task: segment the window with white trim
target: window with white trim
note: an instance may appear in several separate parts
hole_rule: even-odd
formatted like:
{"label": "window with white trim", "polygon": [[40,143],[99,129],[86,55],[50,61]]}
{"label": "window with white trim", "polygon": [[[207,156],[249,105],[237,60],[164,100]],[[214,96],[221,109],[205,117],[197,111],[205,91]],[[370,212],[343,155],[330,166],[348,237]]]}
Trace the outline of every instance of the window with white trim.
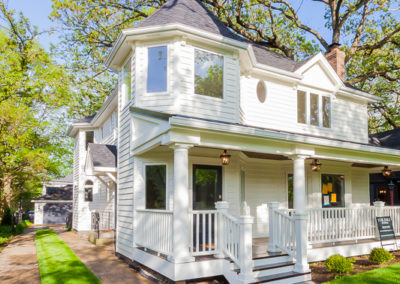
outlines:
{"label": "window with white trim", "polygon": [[330,96],[317,94],[312,92],[308,92],[299,90],[297,92],[297,122],[303,124],[307,124],[320,127],[329,128],[331,127],[331,100]]}
{"label": "window with white trim", "polygon": [[162,210],[166,209],[166,165],[146,165],[145,169],[146,193],[146,209],[162,209]]}
{"label": "window with white trim", "polygon": [[152,47],[148,48],[148,60],[147,81],[147,93],[167,92],[167,46],[158,46],[156,47]]}
{"label": "window with white trim", "polygon": [[84,190],[84,200],[88,202],[94,201],[93,200],[93,182],[91,180],[87,180],[85,183]]}
{"label": "window with white trim", "polygon": [[223,98],[223,77],[224,59],[222,55],[215,54],[213,53],[195,49],[194,58],[194,86],[195,84],[194,92],[195,94],[208,96],[218,98]]}

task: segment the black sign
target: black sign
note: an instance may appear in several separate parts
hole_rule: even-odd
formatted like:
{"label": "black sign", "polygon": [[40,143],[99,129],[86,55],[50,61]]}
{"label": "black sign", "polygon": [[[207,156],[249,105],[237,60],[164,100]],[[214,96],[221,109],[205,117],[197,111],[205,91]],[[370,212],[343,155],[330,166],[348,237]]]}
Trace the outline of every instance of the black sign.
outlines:
{"label": "black sign", "polygon": [[395,236],[393,228],[392,221],[390,216],[385,216],[383,217],[376,217],[380,239],[383,240],[395,239]]}

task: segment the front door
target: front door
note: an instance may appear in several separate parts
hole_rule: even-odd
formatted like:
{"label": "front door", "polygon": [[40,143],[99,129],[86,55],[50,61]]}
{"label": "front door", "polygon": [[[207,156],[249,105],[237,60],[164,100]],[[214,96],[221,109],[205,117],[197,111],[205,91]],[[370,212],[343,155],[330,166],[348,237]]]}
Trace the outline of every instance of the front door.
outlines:
{"label": "front door", "polygon": [[193,165],[193,210],[215,210],[215,202],[222,200],[222,166],[197,165]]}

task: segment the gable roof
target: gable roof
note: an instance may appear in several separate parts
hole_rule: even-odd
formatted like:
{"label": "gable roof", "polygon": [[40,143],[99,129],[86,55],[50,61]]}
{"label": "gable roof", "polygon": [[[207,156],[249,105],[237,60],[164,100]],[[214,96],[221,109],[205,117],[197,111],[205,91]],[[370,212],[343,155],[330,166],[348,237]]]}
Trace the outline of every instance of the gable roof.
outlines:
{"label": "gable roof", "polygon": [[73,123],[90,123],[96,115],[96,114],[96,113],[89,116],[83,118],[79,120],[74,121]]}
{"label": "gable roof", "polygon": [[52,183],[63,183],[72,184],[73,182],[73,175],[71,174],[69,175],[68,175],[64,177],[53,179],[48,182]]}
{"label": "gable roof", "polygon": [[45,200],[56,201],[54,200],[60,201],[64,200],[65,201],[72,201],[73,190],[73,186],[71,185],[66,185],[68,186],[60,187],[46,187],[46,194],[41,196],[33,200]]}
{"label": "gable roof", "polygon": [[89,149],[88,153],[90,154],[92,160],[93,166],[94,167],[99,167],[116,168],[117,166],[117,148],[115,145],[99,144],[89,143],[88,145]]}

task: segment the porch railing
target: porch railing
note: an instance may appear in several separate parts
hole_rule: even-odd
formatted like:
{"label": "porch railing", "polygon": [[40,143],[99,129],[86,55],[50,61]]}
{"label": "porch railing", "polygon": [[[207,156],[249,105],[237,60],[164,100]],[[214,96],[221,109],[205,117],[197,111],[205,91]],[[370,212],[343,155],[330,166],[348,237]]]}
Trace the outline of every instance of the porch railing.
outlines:
{"label": "porch railing", "polygon": [[199,210],[197,211],[192,211],[191,218],[192,218],[191,222],[192,226],[191,233],[191,240],[192,240],[190,248],[191,254],[194,256],[216,254],[218,246],[217,239],[217,210]]}
{"label": "porch railing", "polygon": [[113,230],[115,229],[114,222],[114,213],[110,211],[99,212],[100,217],[99,221],[99,225],[100,231],[105,230]]}
{"label": "porch railing", "polygon": [[400,235],[400,207],[398,206],[389,206],[383,208],[382,216],[390,216],[392,220],[393,224],[393,227],[395,235]]}
{"label": "porch railing", "polygon": [[135,235],[135,243],[139,246],[149,249],[162,254],[169,255],[172,253],[172,220],[173,216],[172,211],[160,210],[147,210],[136,210],[137,228]]}
{"label": "porch railing", "polygon": [[239,253],[240,231],[240,224],[238,220],[230,214],[225,212],[220,212],[221,216],[223,232],[222,233],[224,241],[222,249],[223,253],[231,259],[235,263],[239,266]]}
{"label": "porch railing", "polygon": [[286,211],[277,210],[273,210],[273,222],[275,226],[275,230],[273,230],[274,238],[276,247],[285,252],[290,256],[295,258],[296,254],[296,239],[295,224],[295,220],[293,216],[291,216],[293,212],[285,210]]}
{"label": "porch railing", "polygon": [[334,242],[350,240],[359,240],[363,239],[374,238],[376,233],[376,225],[377,207],[361,207],[359,208],[316,208],[308,209],[308,230],[309,242],[310,244],[330,242]]}

